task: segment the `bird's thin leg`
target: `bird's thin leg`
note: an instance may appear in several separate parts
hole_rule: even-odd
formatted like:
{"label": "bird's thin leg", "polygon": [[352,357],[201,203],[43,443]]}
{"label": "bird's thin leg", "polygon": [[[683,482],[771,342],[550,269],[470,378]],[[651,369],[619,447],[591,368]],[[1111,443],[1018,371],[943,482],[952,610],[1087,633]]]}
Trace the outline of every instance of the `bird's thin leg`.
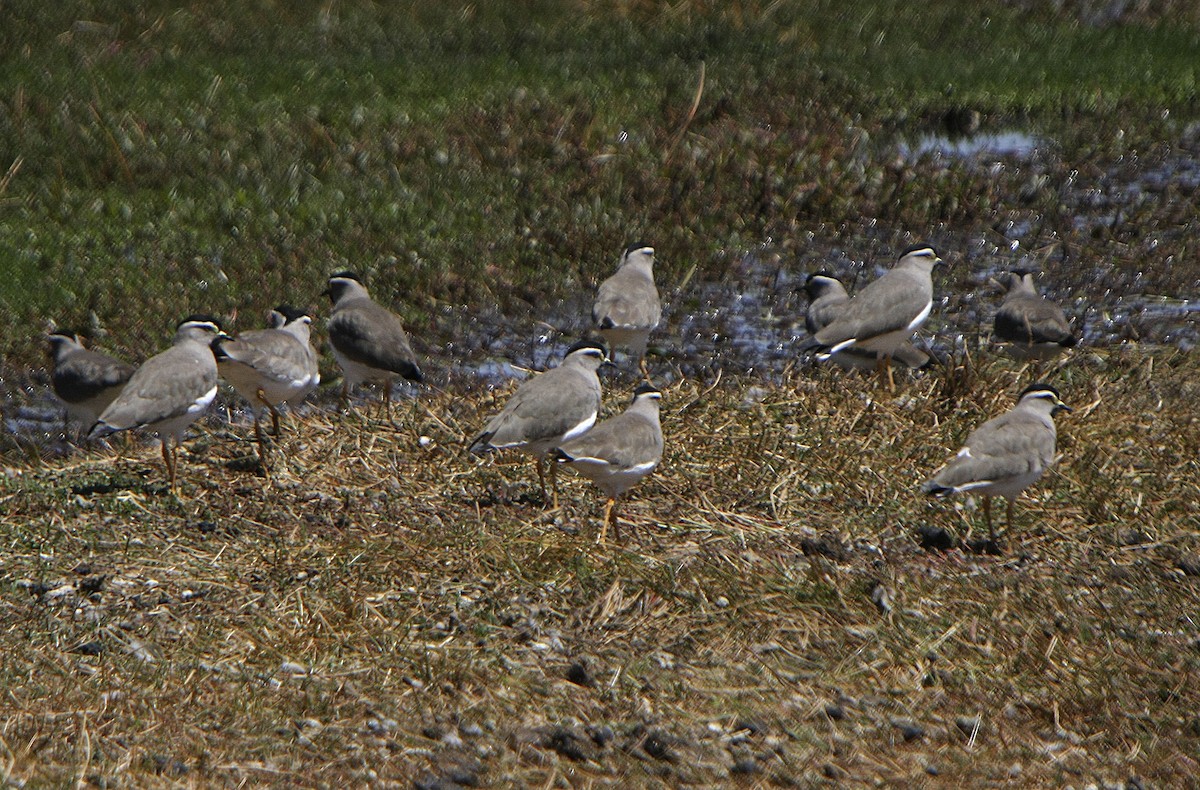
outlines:
{"label": "bird's thin leg", "polygon": [[648,365],[644,356],[642,356],[639,362],[639,368],[642,375],[646,382],[650,382],[650,377]]}
{"label": "bird's thin leg", "polygon": [[383,387],[383,416],[386,421],[391,422],[391,390],[392,386],[390,381],[385,381]]}
{"label": "bird's thin leg", "polygon": [[1006,531],[1010,534],[1012,530],[1013,508],[1014,503],[1012,499],[1007,499],[1006,526]]}
{"label": "bird's thin leg", "polygon": [[262,388],[259,388],[256,394],[260,402],[267,407],[272,416],[273,435],[277,437],[280,435],[280,416],[275,406],[268,401]]}
{"label": "bird's thin leg", "polygon": [[265,464],[266,460],[266,450],[265,441],[261,427],[258,410],[253,408],[254,427],[259,456],[261,461]]}
{"label": "bird's thin leg", "polygon": [[349,396],[350,386],[348,380],[343,379],[343,385],[341,389],[341,393],[340,402],[342,411],[347,411],[349,408]]}
{"label": "bird's thin leg", "polygon": [[605,541],[608,530],[611,524],[615,536],[618,542],[621,542],[619,527],[614,516],[615,498],[610,497],[607,501],[601,528],[597,543],[602,545]]}
{"label": "bird's thin leg", "polygon": [[543,504],[547,503],[547,494],[545,478],[544,460],[541,456],[537,456],[535,460]]}
{"label": "bird's thin leg", "polygon": [[177,471],[178,456],[177,458],[178,444],[177,440],[172,446],[169,436],[160,439],[163,458],[168,471],[169,490],[178,496]]}
{"label": "bird's thin leg", "polygon": [[555,510],[557,510],[559,506],[558,500],[557,481],[557,474],[558,462],[552,462],[550,469],[550,477],[553,503],[551,507]]}
{"label": "bird's thin leg", "polygon": [[984,507],[985,519],[989,532],[989,539],[995,542],[995,535],[991,515],[991,497],[985,495],[983,499],[984,501]]}
{"label": "bird's thin leg", "polygon": [[888,389],[889,393],[895,393],[895,387],[892,360],[892,356],[889,354],[882,357],[885,368],[888,382]]}

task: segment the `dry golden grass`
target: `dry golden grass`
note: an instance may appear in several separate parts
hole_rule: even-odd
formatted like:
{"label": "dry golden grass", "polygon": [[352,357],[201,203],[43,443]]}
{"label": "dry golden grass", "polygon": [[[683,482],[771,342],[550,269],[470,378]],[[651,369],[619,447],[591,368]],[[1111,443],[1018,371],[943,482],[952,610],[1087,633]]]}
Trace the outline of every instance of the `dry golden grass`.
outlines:
{"label": "dry golden grass", "polygon": [[286,423],[269,480],[233,461],[253,453],[248,426],[209,426],[181,459],[184,499],[166,494],[156,448],[143,446],[122,457],[98,451],[35,467],[10,468],[0,491],[0,780],[31,786],[198,786],[254,784],[301,786],[616,786],[861,784],[975,786],[1185,785],[1200,774],[1197,469],[1199,370],[1194,355],[1082,351],[1053,379],[1076,412],[1059,420],[1061,463],[1022,499],[1002,556],[921,549],[916,529],[932,523],[962,534],[982,517],[957,503],[925,501],[917,488],[978,422],[1008,408],[1026,381],[1009,365],[989,359],[950,386],[941,372],[905,380],[891,397],[867,379],[829,370],[798,372],[779,386],[747,381],[670,385],[663,406],[668,452],[659,471],[631,495],[622,512],[640,535],[624,545],[594,545],[602,499],[584,480],[563,475],[563,512],[543,513],[530,463],[524,458],[473,459],[462,443],[508,393],[478,389],[429,395],[402,405],[393,427],[359,411],[344,415],[314,410]]}

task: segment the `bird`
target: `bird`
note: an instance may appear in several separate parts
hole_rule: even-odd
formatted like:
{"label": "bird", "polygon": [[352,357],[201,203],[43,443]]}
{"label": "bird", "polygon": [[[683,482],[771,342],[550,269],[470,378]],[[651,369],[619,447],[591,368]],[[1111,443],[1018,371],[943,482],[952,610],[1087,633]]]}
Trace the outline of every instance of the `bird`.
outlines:
{"label": "bird", "polygon": [[[595,424],[601,404],[601,387],[597,372],[600,366],[608,361],[607,349],[601,341],[584,339],[571,346],[558,366],[521,383],[501,411],[489,420],[483,429],[468,445],[468,451],[477,454],[500,449],[516,449],[535,457],[543,503],[546,499],[544,460],[549,451],[584,433]],[[552,465],[550,470],[554,509],[558,507],[556,466]]]}
{"label": "bird", "polygon": [[1053,416],[1061,412],[1072,410],[1062,401],[1055,387],[1045,383],[1035,383],[1024,389],[1013,410],[985,422],[969,435],[963,447],[937,474],[922,485],[922,492],[934,497],[943,497],[959,493],[978,493],[984,497],[984,511],[991,541],[995,543],[995,532],[991,521],[990,500],[993,495],[1007,498],[1006,527],[1011,529],[1013,504],[1019,494],[1039,479],[1055,459],[1057,434]]}
{"label": "bird", "polygon": [[220,376],[230,383],[239,394],[251,404],[260,457],[265,460],[265,446],[259,418],[260,407],[264,407],[271,413],[274,436],[280,433],[278,406],[283,403],[302,400],[320,383],[317,356],[310,343],[310,326],[313,318],[304,310],[281,303],[268,314],[269,328],[241,333],[237,338],[217,337],[212,345]]}
{"label": "bird", "polygon": [[1067,349],[1076,345],[1078,341],[1061,307],[1038,293],[1034,284],[1032,271],[1017,269],[1005,273],[998,283],[1008,290],[994,319],[994,336],[1005,343],[1010,354],[1016,359],[1022,361],[1033,360],[1040,363],[1052,360]]}
{"label": "bird", "polygon": [[654,248],[642,241],[628,246],[622,256],[617,272],[601,283],[592,310],[593,324],[611,349],[619,346],[627,347],[646,376],[645,355],[650,334],[660,322],[662,310],[659,294],[653,280]]}
{"label": "bird", "polygon": [[[825,270],[807,276],[804,288],[810,301],[805,318],[806,328],[810,335],[814,335],[841,315],[850,301],[850,297],[840,280]],[[872,370],[878,366],[877,354],[851,347],[832,356],[832,360],[846,369]],[[892,360],[913,369],[923,368],[931,362],[931,356],[915,347],[910,340],[905,340],[893,351]]]}
{"label": "bird", "polygon": [[553,450],[558,463],[567,465],[597,485],[608,497],[601,531],[597,542],[603,542],[610,526],[620,542],[616,504],[618,497],[636,485],[657,467],[663,455],[664,442],[659,415],[662,392],[646,381],[635,390],[630,406],[621,414],[599,423],[578,437],[566,441]]}
{"label": "bird", "polygon": [[890,363],[898,348],[910,338],[929,316],[932,306],[933,291],[931,274],[933,267],[943,262],[934,248],[927,244],[918,244],[905,249],[892,269],[851,297],[838,317],[814,335],[815,343],[824,350],[817,357],[824,360],[839,352],[854,348],[877,354],[877,366],[881,376],[886,372],[889,389],[894,389]]}
{"label": "bird", "polygon": [[65,404],[68,418],[87,428],[94,424],[98,417],[118,396],[134,372],[134,366],[106,354],[86,348],[77,334],[66,329],[48,334],[49,351],[53,366],[51,381],[54,392]]}
{"label": "bird", "polygon": [[333,352],[344,376],[342,395],[343,403],[347,403],[350,389],[362,382],[377,382],[383,385],[384,408],[389,420],[391,415],[391,384],[397,377],[421,383],[423,376],[400,318],[392,312],[374,301],[358,275],[350,271],[341,271],[330,276],[324,294],[330,298],[333,308],[327,327]]}
{"label": "bird", "polygon": [[147,360],[134,372],[122,392],[99,416],[89,432],[89,439],[97,439],[121,431],[144,428],[156,434],[160,441],[163,459],[168,471],[171,491],[177,491],[177,455],[179,442],[186,429],[202,415],[214,398],[217,390],[218,369],[210,343],[222,334],[220,322],[210,315],[192,314],[177,324],[173,345]]}

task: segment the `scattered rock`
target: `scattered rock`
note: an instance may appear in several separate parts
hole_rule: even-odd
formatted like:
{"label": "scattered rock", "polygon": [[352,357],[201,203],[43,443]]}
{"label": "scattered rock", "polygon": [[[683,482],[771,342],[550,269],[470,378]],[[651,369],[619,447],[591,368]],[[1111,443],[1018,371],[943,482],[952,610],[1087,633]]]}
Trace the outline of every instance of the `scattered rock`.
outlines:
{"label": "scattered rock", "polygon": [[872,601],[882,614],[889,614],[892,610],[891,593],[885,585],[879,582],[874,582],[870,589],[870,596]]}
{"label": "scattered rock", "polygon": [[973,554],[995,556],[1000,556],[1004,553],[1000,542],[989,537],[990,538],[983,538],[971,539],[965,542],[966,549]]}
{"label": "scattered rock", "polygon": [[837,562],[845,561],[848,557],[848,552],[846,546],[837,534],[832,532],[825,532],[815,538],[803,538],[800,544],[803,554],[807,556],[821,555]]}
{"label": "scattered rock", "polygon": [[566,670],[565,675],[567,680],[577,685],[584,687],[590,687],[595,684],[595,680],[585,663],[580,660],[571,664]]}
{"label": "scattered rock", "polygon": [[1200,576],[1200,554],[1194,553],[1188,553],[1180,556],[1177,561],[1177,566],[1185,575],[1195,577]]}
{"label": "scattered rock", "polygon": [[949,551],[956,546],[957,541],[949,531],[941,527],[927,524],[918,527],[919,546],[928,551]]}
{"label": "scattered rock", "polygon": [[559,754],[577,762],[587,761],[596,756],[596,746],[590,736],[576,730],[560,726],[554,726],[549,729],[545,736],[545,746]]}
{"label": "scattered rock", "polygon": [[1131,546],[1150,542],[1152,539],[1145,531],[1138,527],[1126,527],[1118,530],[1116,537],[1117,546]]}
{"label": "scattered rock", "polygon": [[978,716],[960,716],[955,719],[955,726],[968,738],[977,737],[978,733],[982,730],[982,719]]}
{"label": "scattered rock", "polygon": [[845,708],[839,704],[831,703],[825,705],[823,709],[824,713],[830,720],[837,721],[845,720],[846,716]]}
{"label": "scattered rock", "polygon": [[585,729],[589,736],[598,746],[603,747],[612,742],[615,738],[615,734],[611,727],[604,725],[590,725]]}
{"label": "scattered rock", "polygon": [[92,640],[81,643],[68,651],[84,655],[93,656],[101,655],[105,650],[104,644],[98,640]]}
{"label": "scattered rock", "polygon": [[167,776],[180,777],[186,774],[189,769],[187,765],[181,761],[175,758],[171,758],[157,753],[149,758],[153,771],[157,774]]}
{"label": "scattered rock", "polygon": [[831,763],[827,763],[822,767],[822,772],[825,777],[836,780],[845,778],[849,775],[845,770]]}
{"label": "scattered rock", "polygon": [[743,758],[734,762],[730,769],[730,773],[734,775],[749,775],[757,773],[760,769],[757,759],[751,758]]}
{"label": "scattered rock", "polygon": [[898,722],[896,725],[900,732],[901,736],[905,742],[912,742],[923,738],[926,734],[924,728],[912,722],[907,721],[905,722]]}

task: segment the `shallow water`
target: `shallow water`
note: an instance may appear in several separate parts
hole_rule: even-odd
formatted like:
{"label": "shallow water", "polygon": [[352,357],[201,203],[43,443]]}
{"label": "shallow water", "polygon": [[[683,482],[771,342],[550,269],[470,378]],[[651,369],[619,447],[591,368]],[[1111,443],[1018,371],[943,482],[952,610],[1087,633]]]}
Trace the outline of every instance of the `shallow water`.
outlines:
{"label": "shallow water", "polygon": [[[823,269],[840,277],[852,293],[880,275],[893,264],[891,240],[873,238],[874,222],[867,222],[849,249],[810,233],[794,245],[780,245],[769,239],[750,250],[730,250],[701,270],[723,272],[718,280],[659,281],[664,307],[663,323],[651,338],[650,366],[657,383],[666,384],[681,377],[711,380],[723,372],[774,381],[801,362],[797,352],[806,338],[803,319],[807,301],[802,289],[807,274]],[[1063,306],[1086,346],[1108,347],[1131,342],[1168,345],[1191,351],[1200,339],[1200,277],[1194,294],[1146,294],[1140,274],[1131,278],[1103,261],[1046,261],[1027,248],[1045,240],[1030,220],[1007,220],[980,238],[949,235],[933,242],[946,247],[948,266],[935,273],[935,307],[921,334],[930,351],[941,355],[987,335],[1002,294],[989,280],[1001,271],[1019,267],[1043,271],[1038,287]],[[554,365],[568,346],[588,331],[592,294],[590,285],[571,298],[530,308],[526,316],[446,308],[413,338],[431,386],[460,388],[496,386]],[[1099,186],[1079,187],[1069,178],[1061,198],[1075,210],[1076,229],[1111,228],[1146,200],[1193,196],[1200,187],[1200,158],[1181,148],[1162,161],[1142,164],[1134,154],[1114,164]],[[0,381],[0,404],[3,408],[2,452],[66,452],[71,446],[63,431],[63,410],[48,389],[46,370],[19,372]],[[930,135],[898,148],[903,155],[970,159],[991,168],[1019,167],[1037,173],[1041,156],[1053,156],[1054,143],[1016,129],[956,138]],[[247,424],[251,416],[235,394],[220,395],[211,419]],[[604,373],[608,391],[632,390],[638,377],[630,360],[618,353],[619,370]],[[314,408],[336,408],[337,373],[326,359],[326,385],[313,397]],[[659,271],[680,273],[692,267],[671,260]],[[397,396],[416,396],[421,389],[406,387]],[[1143,240],[1151,249],[1160,242],[1156,234]],[[1175,263],[1195,270],[1191,260]]]}

